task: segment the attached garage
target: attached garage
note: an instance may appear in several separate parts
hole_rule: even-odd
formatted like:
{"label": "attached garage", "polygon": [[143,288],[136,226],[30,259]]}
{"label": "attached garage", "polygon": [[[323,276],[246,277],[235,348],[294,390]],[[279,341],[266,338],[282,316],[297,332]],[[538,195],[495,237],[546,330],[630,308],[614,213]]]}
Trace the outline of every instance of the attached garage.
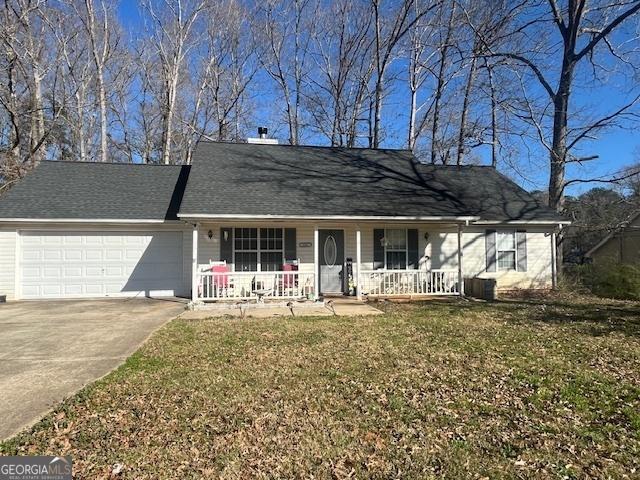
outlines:
{"label": "attached garage", "polygon": [[21,242],[19,271],[20,287],[20,297],[26,299],[125,296],[172,296],[184,293],[183,272],[182,231],[129,232],[119,231],[112,232],[60,231],[23,231],[20,235]]}

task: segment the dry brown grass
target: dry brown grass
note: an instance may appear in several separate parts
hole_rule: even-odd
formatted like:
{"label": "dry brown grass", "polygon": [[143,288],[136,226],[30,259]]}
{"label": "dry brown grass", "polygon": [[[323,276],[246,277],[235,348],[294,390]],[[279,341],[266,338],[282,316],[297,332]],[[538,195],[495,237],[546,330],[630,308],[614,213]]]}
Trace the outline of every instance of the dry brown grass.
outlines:
{"label": "dry brown grass", "polygon": [[533,298],[493,304],[432,302],[419,305],[387,305],[385,316],[364,318],[174,321],[160,331],[121,368],[68,401],[28,433],[0,446],[2,454],[30,454],[43,453],[72,455],[77,478],[109,478],[113,464],[123,464],[121,478],[349,478],[581,478],[636,478],[640,473],[640,305],[558,297],[551,302]]}

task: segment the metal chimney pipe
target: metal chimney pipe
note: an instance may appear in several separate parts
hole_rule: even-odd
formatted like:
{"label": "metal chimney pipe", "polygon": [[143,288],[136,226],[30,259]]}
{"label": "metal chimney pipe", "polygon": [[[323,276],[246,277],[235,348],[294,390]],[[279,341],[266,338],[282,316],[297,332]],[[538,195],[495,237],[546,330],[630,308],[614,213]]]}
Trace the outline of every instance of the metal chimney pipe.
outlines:
{"label": "metal chimney pipe", "polygon": [[266,127],[258,127],[258,134],[260,139],[265,139],[267,138],[268,130]]}

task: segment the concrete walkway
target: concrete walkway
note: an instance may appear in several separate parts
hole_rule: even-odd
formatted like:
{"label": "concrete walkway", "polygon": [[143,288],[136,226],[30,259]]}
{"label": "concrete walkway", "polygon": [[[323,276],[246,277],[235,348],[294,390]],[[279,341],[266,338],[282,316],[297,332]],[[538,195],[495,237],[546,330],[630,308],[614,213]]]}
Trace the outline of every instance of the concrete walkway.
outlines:
{"label": "concrete walkway", "polygon": [[124,362],[157,328],[184,311],[184,302],[144,299],[112,299],[89,301],[37,301],[0,304],[0,405],[0,439],[8,438],[36,422],[55,404],[76,392],[85,385],[103,376]]}
{"label": "concrete walkway", "polygon": [[295,305],[291,308],[265,305],[261,306],[242,304],[231,304],[227,306],[216,305],[214,308],[194,311],[188,311],[182,314],[181,318],[189,320],[229,316],[238,317],[255,318],[315,316],[366,316],[383,314],[383,312],[366,303],[357,301],[353,299],[345,299],[338,298],[328,301],[323,304],[311,304]]}

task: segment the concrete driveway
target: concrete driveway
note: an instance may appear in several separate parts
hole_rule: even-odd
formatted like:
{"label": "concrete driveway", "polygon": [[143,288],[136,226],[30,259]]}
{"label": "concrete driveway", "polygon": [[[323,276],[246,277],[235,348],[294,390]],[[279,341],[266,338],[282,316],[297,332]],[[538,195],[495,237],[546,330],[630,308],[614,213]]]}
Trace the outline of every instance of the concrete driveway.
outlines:
{"label": "concrete driveway", "polygon": [[0,304],[0,439],[5,439],[36,422],[56,403],[78,391],[83,386],[103,376],[118,366],[140,346],[151,333],[168,321],[184,311],[184,303],[178,301],[143,299],[111,299],[87,301],[37,301]]}

